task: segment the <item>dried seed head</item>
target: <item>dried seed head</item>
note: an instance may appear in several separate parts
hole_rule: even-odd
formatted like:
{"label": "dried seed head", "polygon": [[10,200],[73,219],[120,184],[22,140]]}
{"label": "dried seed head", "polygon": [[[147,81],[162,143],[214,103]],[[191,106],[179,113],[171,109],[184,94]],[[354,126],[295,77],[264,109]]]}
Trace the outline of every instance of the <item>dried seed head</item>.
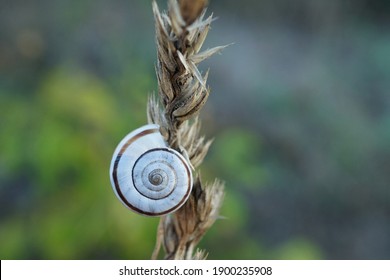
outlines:
{"label": "dried seed head", "polygon": [[223,49],[225,47],[218,47],[199,53],[207,34],[212,20],[212,16],[203,19],[207,1],[201,0],[183,0],[178,3],[176,0],[169,0],[168,4],[168,13],[161,13],[158,8],[156,2],[153,2],[153,9],[156,25],[156,31],[157,53],[158,59],[156,69],[159,87],[158,91],[167,123],[166,131],[168,129],[170,137],[168,141],[170,145],[178,144],[176,148],[181,144],[175,138],[177,134],[176,131],[184,122],[198,115],[208,98],[210,91],[206,85],[208,72],[203,76],[197,67],[197,64]]}
{"label": "dried seed head", "polygon": [[[224,47],[218,47],[200,52],[202,46],[208,33],[213,17],[204,18],[207,0],[168,0],[168,12],[160,13],[157,4],[153,1],[153,11],[155,20],[157,51],[157,59],[156,70],[158,82],[158,100],[154,97],[150,98],[148,104],[148,122],[160,124],[162,134],[170,146],[185,156],[195,169],[200,165],[207,153],[212,141],[206,139],[200,135],[200,123],[197,116],[207,100],[210,91],[206,84],[208,75],[208,70],[203,76],[197,67],[199,63],[214,54],[221,51]],[[157,240],[153,258],[157,258],[161,245],[163,245],[166,259],[205,259],[207,254],[200,251],[193,253],[197,244],[218,217],[218,213],[223,199],[223,183],[217,180],[211,184],[202,185],[199,175],[194,172],[194,183],[191,195],[185,204],[178,210],[172,214],[161,218],[157,235]]]}

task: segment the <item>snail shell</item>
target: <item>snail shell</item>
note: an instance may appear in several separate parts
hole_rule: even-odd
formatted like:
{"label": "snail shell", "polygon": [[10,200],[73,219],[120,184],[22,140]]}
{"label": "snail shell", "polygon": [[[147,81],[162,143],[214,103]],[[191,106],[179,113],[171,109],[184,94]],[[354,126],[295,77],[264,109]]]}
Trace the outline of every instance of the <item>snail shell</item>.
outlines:
{"label": "snail shell", "polygon": [[110,168],[110,177],[112,186],[115,193],[119,200],[128,208],[138,213],[150,216],[157,216],[167,214],[176,210],[183,205],[188,198],[192,188],[192,176],[190,166],[185,158],[178,152],[168,147],[161,134],[158,125],[145,125],[128,134],[118,145],[113,155]]}

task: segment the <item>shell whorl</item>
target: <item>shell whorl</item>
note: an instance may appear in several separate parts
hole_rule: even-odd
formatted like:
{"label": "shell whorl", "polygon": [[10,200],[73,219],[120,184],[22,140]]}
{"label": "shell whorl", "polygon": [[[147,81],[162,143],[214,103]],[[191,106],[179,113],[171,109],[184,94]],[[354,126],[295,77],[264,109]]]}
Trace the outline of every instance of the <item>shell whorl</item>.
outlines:
{"label": "shell whorl", "polygon": [[183,205],[187,199],[191,191],[192,185],[192,176],[190,166],[184,157],[176,151],[168,147],[160,133],[158,125],[146,125],[137,129],[130,133],[120,142],[115,151],[111,162],[110,171],[110,178],[113,189],[119,200],[128,208],[138,213],[150,216],[157,216],[167,214],[174,211]]}

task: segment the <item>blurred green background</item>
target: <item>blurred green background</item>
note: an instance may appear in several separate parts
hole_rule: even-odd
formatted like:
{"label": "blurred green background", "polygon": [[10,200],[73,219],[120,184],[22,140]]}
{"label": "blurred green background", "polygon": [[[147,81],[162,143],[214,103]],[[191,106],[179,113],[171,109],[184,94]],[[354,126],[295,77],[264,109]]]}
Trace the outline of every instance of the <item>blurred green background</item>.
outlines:
{"label": "blurred green background", "polygon": [[[201,169],[204,180],[211,181],[217,176],[226,182],[226,198],[220,214],[226,219],[219,219],[199,245],[209,252],[209,259],[390,259],[390,1],[346,0],[263,0],[223,1],[211,0],[209,11],[217,16],[204,48],[235,42],[230,47],[201,65],[203,71],[211,67],[209,84],[213,92],[201,114],[204,134],[215,141]],[[99,0],[37,1],[1,0],[0,5],[0,259],[149,259],[153,249],[158,219],[139,216],[129,211],[119,203],[111,189],[108,173],[112,153],[122,137],[135,128],[146,123],[146,97],[157,88],[154,66],[156,56],[151,1]],[[160,7],[166,8],[166,1],[158,1]]]}

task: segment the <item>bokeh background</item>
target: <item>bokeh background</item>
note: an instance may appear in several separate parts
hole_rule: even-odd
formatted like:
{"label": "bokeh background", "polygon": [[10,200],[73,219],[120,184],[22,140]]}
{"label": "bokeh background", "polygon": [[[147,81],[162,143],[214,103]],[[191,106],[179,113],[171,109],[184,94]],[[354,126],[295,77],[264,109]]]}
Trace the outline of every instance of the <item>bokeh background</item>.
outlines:
{"label": "bokeh background", "polygon": [[[217,221],[199,245],[209,252],[209,259],[390,259],[390,1],[349,0],[241,0],[211,0],[209,11],[218,17],[212,27],[204,47],[235,43],[200,66],[202,70],[211,69],[209,83],[213,93],[201,114],[204,134],[215,141],[201,169],[203,179],[212,181],[216,176],[226,182],[226,198],[220,214],[225,218]],[[122,137],[135,128],[146,123],[146,97],[157,88],[154,66],[156,57],[151,1],[108,0],[37,0],[33,1],[1,0],[0,5],[0,259],[149,259],[153,248],[158,219],[139,216],[130,212],[118,202],[111,189],[108,173],[112,152]],[[158,1],[160,7],[166,8],[166,1]]]}

